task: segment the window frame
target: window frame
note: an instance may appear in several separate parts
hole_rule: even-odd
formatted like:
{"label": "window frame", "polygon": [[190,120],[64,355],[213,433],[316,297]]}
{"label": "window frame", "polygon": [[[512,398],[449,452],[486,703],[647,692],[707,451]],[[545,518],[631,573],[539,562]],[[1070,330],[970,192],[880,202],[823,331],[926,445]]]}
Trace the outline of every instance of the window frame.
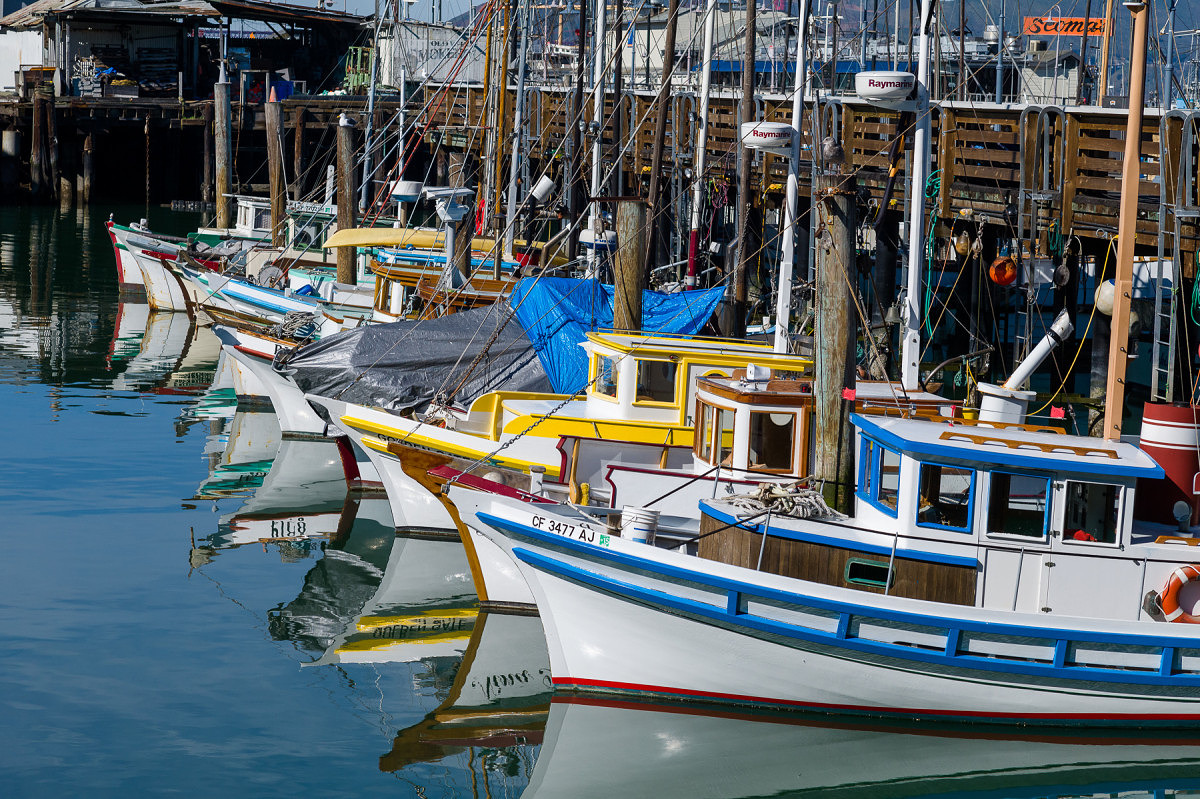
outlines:
{"label": "window frame", "polygon": [[970,482],[968,490],[966,526],[961,528],[956,526],[920,521],[920,496],[913,512],[915,525],[922,528],[942,530],[960,533],[970,533],[974,531],[976,492],[978,476],[978,470],[965,466],[945,463],[936,461],[923,461],[918,461],[917,486],[919,490],[923,483],[923,473],[926,466],[966,470],[970,472]]}
{"label": "window frame", "polygon": [[[1042,473],[1033,473],[1014,471],[1003,469],[991,469],[986,472],[988,476],[987,507],[984,511],[984,522],[981,528],[984,535],[991,539],[1013,542],[1024,542],[1032,544],[1048,544],[1054,520],[1053,515],[1054,480],[1050,475]],[[1013,477],[1041,479],[1046,483],[1045,504],[1043,511],[1043,525],[1041,538],[1018,534],[992,531],[990,527],[990,514],[993,495],[993,478],[997,473]]]}
{"label": "window frame", "polygon": [[[747,418],[747,471],[768,474],[791,474],[796,466],[797,458],[796,448],[800,428],[799,413],[795,411],[784,410],[770,411],[750,409]],[[756,467],[750,461],[750,447],[752,442],[754,415],[761,415],[770,416],[776,414],[784,414],[792,416],[791,441],[788,467],[782,468],[774,468],[763,466]]]}
{"label": "window frame", "polygon": [[[856,495],[869,505],[890,517],[899,519],[899,507],[901,500],[901,479],[904,469],[903,464],[904,460],[902,452],[888,446],[877,440],[864,436],[862,447],[860,451],[862,463],[860,470],[859,486]],[[884,452],[890,452],[898,457],[896,506],[892,507],[883,503],[878,496],[881,480],[881,466]]]}
{"label": "window frame", "polygon": [[[695,457],[711,466],[715,465],[712,459],[715,448],[713,444],[713,432],[717,406],[711,404],[702,399],[696,398],[695,422],[699,435],[694,435],[693,450]],[[703,452],[707,444],[707,455]],[[712,412],[706,415],[705,410]]]}
{"label": "window frame", "polygon": [[[592,395],[602,400],[615,403],[619,402],[620,380],[619,368],[620,364],[620,357],[602,354],[598,354],[592,359],[593,373],[590,378],[590,384],[592,388]],[[602,363],[605,359],[612,362],[613,393],[610,395],[600,390],[600,379],[602,372]]]}
{"label": "window frame", "polygon": [[[1117,549],[1122,547],[1122,520],[1125,512],[1126,490],[1127,486],[1120,483],[1102,482],[1064,478],[1060,481],[1056,481],[1054,485],[1056,496],[1060,487],[1063,497],[1060,509],[1056,509],[1055,520],[1057,538],[1066,546],[1103,547]],[[1097,486],[1112,487],[1117,489],[1116,506],[1116,516],[1114,526],[1114,538],[1113,542],[1079,540],[1067,537],[1066,522],[1067,506],[1070,500],[1068,486],[1072,483],[1084,483]]]}
{"label": "window frame", "polygon": [[[679,383],[679,369],[681,365],[680,361],[667,358],[635,358],[634,371],[633,405],[638,407],[675,408],[679,403],[680,388]],[[675,374],[673,380],[673,399],[669,401],[641,399],[638,398],[638,391],[641,373],[641,366],[643,362],[650,363],[666,363],[675,366]]]}

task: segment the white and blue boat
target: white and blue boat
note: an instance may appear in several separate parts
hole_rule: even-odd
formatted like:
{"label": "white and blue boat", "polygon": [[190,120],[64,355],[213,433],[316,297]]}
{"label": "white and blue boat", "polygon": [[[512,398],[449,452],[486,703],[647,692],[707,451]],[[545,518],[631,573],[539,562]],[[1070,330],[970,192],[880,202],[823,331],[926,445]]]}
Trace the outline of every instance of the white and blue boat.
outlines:
{"label": "white and blue boat", "polygon": [[[532,591],[545,626],[556,687],[567,691],[649,695],[844,713],[987,722],[1137,726],[1200,724],[1200,626],[1181,622],[1200,620],[1200,539],[1165,525],[1133,520],[1138,485],[1161,479],[1163,471],[1146,453],[1130,443],[1101,441],[1022,424],[854,415],[858,470],[852,517],[825,512],[798,519],[781,506],[727,497],[700,502],[700,533],[685,546],[669,549],[619,536],[618,529],[571,505],[529,504],[499,492],[473,503],[477,528],[514,560]],[[696,458],[716,458],[729,434],[716,425],[696,442]],[[767,385],[739,390],[747,403],[788,411]],[[451,496],[462,509],[464,488],[453,486]]]}

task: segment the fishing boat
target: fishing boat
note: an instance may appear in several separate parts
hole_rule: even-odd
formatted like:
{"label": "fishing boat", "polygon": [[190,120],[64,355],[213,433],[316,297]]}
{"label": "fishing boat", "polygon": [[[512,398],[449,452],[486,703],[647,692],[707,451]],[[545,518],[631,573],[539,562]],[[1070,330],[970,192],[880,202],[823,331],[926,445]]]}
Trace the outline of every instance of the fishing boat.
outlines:
{"label": "fishing boat", "polygon": [[326,409],[331,423],[362,446],[371,458],[393,504],[393,512],[400,525],[455,531],[455,524],[439,501],[406,472],[393,441],[528,472],[535,466],[553,478],[561,472],[560,436],[568,435],[690,446],[692,442],[691,414],[695,399],[695,379],[703,374],[729,374],[749,361],[800,375],[811,364],[808,359],[775,353],[765,345],[683,338],[590,332],[583,346],[589,358],[589,380],[584,395],[542,395],[501,391],[482,395],[466,410],[445,409],[441,414],[423,419],[406,419],[383,410],[309,394],[310,403]]}

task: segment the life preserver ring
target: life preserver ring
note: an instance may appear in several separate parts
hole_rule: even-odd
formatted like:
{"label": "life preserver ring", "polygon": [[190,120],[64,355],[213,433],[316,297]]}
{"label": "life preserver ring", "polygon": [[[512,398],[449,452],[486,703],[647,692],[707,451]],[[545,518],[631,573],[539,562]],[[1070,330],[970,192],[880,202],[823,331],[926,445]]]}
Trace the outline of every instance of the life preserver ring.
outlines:
{"label": "life preserver ring", "polygon": [[1160,603],[1166,622],[1175,622],[1200,624],[1200,616],[1194,616],[1183,611],[1179,604],[1178,595],[1184,584],[1200,579],[1200,566],[1194,565],[1187,565],[1176,568],[1172,571],[1160,595]]}

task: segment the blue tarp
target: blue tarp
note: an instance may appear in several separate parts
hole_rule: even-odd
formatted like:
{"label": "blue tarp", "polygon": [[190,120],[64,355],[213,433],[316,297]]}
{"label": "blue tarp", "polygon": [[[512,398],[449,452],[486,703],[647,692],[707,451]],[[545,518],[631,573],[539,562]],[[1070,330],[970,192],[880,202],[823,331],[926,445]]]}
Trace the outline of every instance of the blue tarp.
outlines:
{"label": "blue tarp", "polygon": [[[588,357],[580,345],[588,331],[612,330],[614,287],[597,281],[549,277],[523,279],[514,286],[510,299],[517,321],[521,324],[539,357],[540,361],[556,392],[573,393],[586,386],[588,379]],[[723,297],[724,287],[671,294],[643,291],[643,332],[693,335],[708,322]]]}

